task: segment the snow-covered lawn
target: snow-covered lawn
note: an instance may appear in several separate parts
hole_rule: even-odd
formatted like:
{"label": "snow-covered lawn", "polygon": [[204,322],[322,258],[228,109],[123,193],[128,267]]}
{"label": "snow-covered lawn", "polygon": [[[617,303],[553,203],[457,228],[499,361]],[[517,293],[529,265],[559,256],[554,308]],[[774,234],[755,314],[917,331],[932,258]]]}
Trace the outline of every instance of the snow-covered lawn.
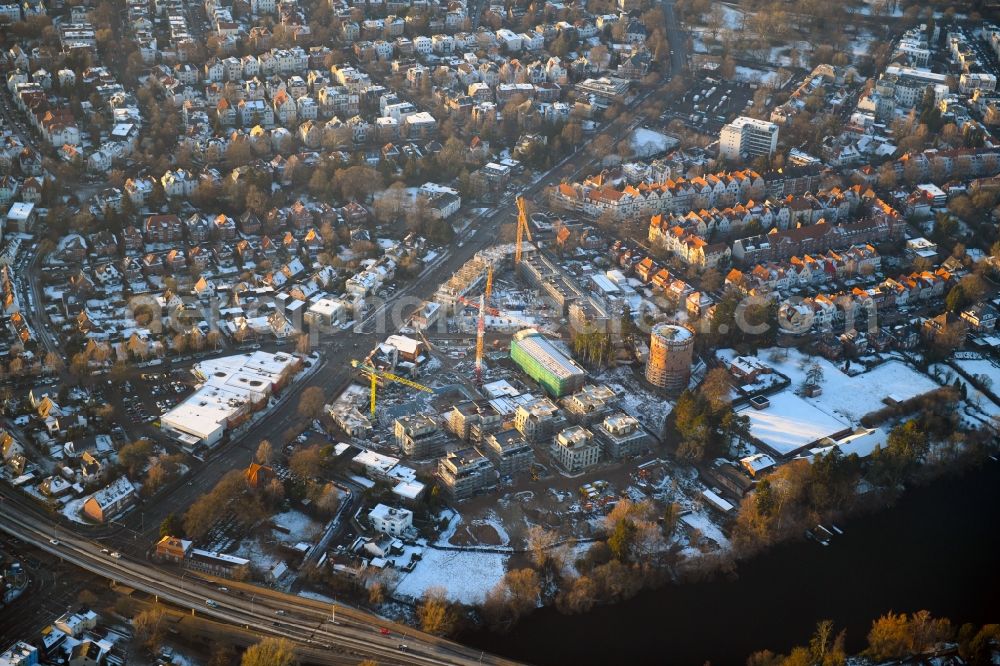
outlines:
{"label": "snow-covered lawn", "polygon": [[715,6],[721,10],[723,18],[723,27],[730,30],[740,30],[743,26],[744,16],[744,12],[738,8],[727,4],[717,3]]}
{"label": "snow-covered lawn", "polygon": [[729,547],[729,541],[721,529],[711,519],[707,512],[703,511],[696,511],[682,516],[681,521],[691,528],[696,529],[705,537],[710,539],[715,542],[724,549]]}
{"label": "snow-covered lawn", "polygon": [[778,88],[786,82],[788,77],[781,78],[777,71],[761,70],[744,66],[737,66],[735,69],[735,76],[736,80],[752,83],[757,83],[769,87]]}
{"label": "snow-covered lawn", "polygon": [[748,405],[738,411],[749,418],[751,435],[781,456],[787,456],[818,440],[841,432],[848,428],[849,424],[842,420],[824,412],[789,390],[786,390],[768,397],[770,405],[761,411]]}
{"label": "snow-covered lawn", "polygon": [[965,372],[981,381],[981,377],[988,378],[987,384],[989,389],[996,391],[1000,391],[1000,366],[998,366],[991,361],[986,359],[958,359],[953,362]]}
{"label": "snow-covered lawn", "polygon": [[93,521],[88,520],[82,513],[82,509],[83,505],[90,495],[70,500],[61,510],[61,514],[72,521],[80,524],[93,525]]}
{"label": "snow-covered lawn", "polygon": [[276,527],[281,527],[288,531],[287,534],[278,529],[272,530],[275,537],[282,542],[293,544],[302,541],[309,541],[316,537],[322,526],[300,511],[292,510],[272,516],[272,521]]}
{"label": "snow-covered lawn", "polygon": [[316,601],[334,604],[335,600],[325,595],[315,592],[307,590],[302,590],[297,593],[297,596]]}
{"label": "snow-covered lawn", "polygon": [[234,554],[239,557],[242,557],[250,560],[253,567],[260,571],[269,571],[280,562],[280,559],[272,555],[265,553],[258,540],[254,538],[249,538],[242,541]]}
{"label": "snow-covered lawn", "polygon": [[637,128],[633,133],[631,141],[631,148],[637,157],[648,157],[659,153],[664,152],[677,145],[678,141],[674,138],[647,128]]}
{"label": "snow-covered lawn", "polygon": [[[809,356],[795,349],[783,350],[761,350],[759,357],[764,363],[791,379],[791,388],[795,389],[805,383],[808,366],[815,362],[822,370],[823,378],[820,384],[822,392],[819,396],[802,398],[825,414],[857,425],[863,416],[884,406],[883,400],[890,396],[900,401],[906,400],[938,388],[938,384],[930,378],[898,360],[890,360],[868,371],[852,376],[847,375],[829,361],[819,356]],[[732,350],[720,350],[719,354],[732,357]],[[787,351],[787,358],[779,357]]]}
{"label": "snow-covered lawn", "polygon": [[495,586],[504,576],[507,557],[499,554],[464,551],[451,551],[426,549],[422,559],[412,572],[404,574],[395,591],[395,595],[419,599],[429,588],[438,587],[445,589],[449,598],[468,605],[483,601],[487,592]]}

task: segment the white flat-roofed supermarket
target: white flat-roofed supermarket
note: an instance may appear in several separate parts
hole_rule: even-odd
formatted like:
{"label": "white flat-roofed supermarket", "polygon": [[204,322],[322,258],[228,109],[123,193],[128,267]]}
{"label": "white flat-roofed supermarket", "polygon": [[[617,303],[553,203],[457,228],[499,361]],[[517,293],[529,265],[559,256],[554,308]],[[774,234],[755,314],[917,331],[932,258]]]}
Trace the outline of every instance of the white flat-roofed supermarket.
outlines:
{"label": "white flat-roofed supermarket", "polygon": [[823,412],[791,391],[785,391],[768,396],[771,405],[761,410],[747,406],[739,410],[740,414],[750,418],[750,434],[772,453],[782,458],[790,456],[828,437],[835,439],[851,430],[850,426],[844,422]]}
{"label": "white flat-roofed supermarket", "polygon": [[264,406],[275,388],[283,385],[289,374],[300,368],[301,360],[291,354],[256,351],[252,353],[206,360],[195,365],[191,371],[202,383],[194,393],[162,416],[161,422],[163,429],[192,437],[209,446],[219,442],[225,430],[246,418],[254,410]]}

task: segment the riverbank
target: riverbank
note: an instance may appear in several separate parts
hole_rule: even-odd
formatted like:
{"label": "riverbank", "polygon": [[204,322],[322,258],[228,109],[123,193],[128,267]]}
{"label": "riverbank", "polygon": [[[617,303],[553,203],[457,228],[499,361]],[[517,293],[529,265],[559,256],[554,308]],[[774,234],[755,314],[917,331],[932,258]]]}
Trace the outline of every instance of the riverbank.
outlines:
{"label": "riverbank", "polygon": [[768,648],[780,653],[807,641],[819,619],[832,619],[838,628],[846,628],[849,652],[862,648],[871,620],[889,611],[908,612],[926,609],[937,617],[949,617],[956,626],[964,622],[982,623],[1000,620],[1000,597],[990,591],[1000,590],[1000,570],[995,566],[1000,540],[1000,464],[988,460],[983,466],[909,490],[890,508],[855,517],[842,526],[846,533],[833,539],[827,548],[809,540],[781,544],[736,566],[736,579],[672,585],[644,592],[624,603],[597,608],[583,615],[563,615],[553,608],[540,609],[503,636],[483,630],[460,636],[462,642],[507,657],[541,665],[574,664],[742,664],[753,651]]}

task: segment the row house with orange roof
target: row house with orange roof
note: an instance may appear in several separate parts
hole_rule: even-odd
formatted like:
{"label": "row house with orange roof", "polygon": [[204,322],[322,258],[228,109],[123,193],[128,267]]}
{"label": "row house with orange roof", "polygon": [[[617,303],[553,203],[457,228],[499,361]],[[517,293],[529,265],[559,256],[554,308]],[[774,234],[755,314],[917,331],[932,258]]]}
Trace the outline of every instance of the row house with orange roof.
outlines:
{"label": "row house with orange roof", "polygon": [[829,224],[824,219],[813,225],[797,227],[783,231],[772,229],[769,233],[736,240],[732,246],[732,259],[748,267],[758,263],[786,261],[797,255],[824,253],[831,249],[848,248],[852,245],[876,243],[901,238],[906,226],[905,220],[890,206],[880,199],[875,199],[868,208],[864,217],[858,221],[840,224]]}
{"label": "row house with orange roof", "polygon": [[822,294],[802,299],[787,300],[779,306],[779,321],[785,330],[803,331],[812,326],[827,330],[836,325],[843,324],[849,329],[854,328],[877,311],[942,297],[952,277],[948,272],[940,270],[932,272],[928,271],[911,273],[896,279],[887,279],[877,286],[866,288],[855,287],[847,291],[830,294]]}
{"label": "row house with orange roof", "polygon": [[789,210],[778,207],[767,201],[760,203],[753,200],[730,207],[693,210],[683,214],[670,213],[662,216],[661,227],[669,228],[680,226],[705,238],[715,235],[724,236],[740,233],[742,229],[753,221],[757,221],[762,229],[769,229],[773,227],[788,228]]}
{"label": "row house with orange roof", "polygon": [[907,275],[902,275],[895,279],[889,278],[882,282],[880,288],[893,294],[893,303],[900,306],[907,305],[942,297],[948,284],[952,279],[952,274],[940,268],[935,271],[916,271]]}
{"label": "row house with orange roof", "polygon": [[554,199],[557,206],[595,217],[610,215],[613,219],[621,220],[637,216],[670,213],[685,213],[692,210],[720,206],[728,206],[762,196],[765,191],[764,181],[758,173],[749,170],[712,174],[690,179],[680,178],[661,181],[619,185],[606,182],[602,177],[593,177],[578,183],[563,183],[554,189]]}
{"label": "row house with orange roof", "polygon": [[786,262],[774,262],[756,265],[745,273],[734,269],[727,277],[727,283],[746,291],[754,290],[765,291],[782,291],[789,288],[804,287],[821,284],[832,280],[873,273],[881,267],[881,257],[873,245],[867,244],[853,246],[843,251],[830,250],[822,254],[794,256]]}
{"label": "row house with orange roof", "polygon": [[666,228],[662,215],[656,215],[651,219],[648,238],[650,243],[665,250],[686,264],[702,268],[710,268],[729,263],[731,252],[729,246],[725,243],[709,243],[703,238],[697,234],[687,230],[680,226]]}

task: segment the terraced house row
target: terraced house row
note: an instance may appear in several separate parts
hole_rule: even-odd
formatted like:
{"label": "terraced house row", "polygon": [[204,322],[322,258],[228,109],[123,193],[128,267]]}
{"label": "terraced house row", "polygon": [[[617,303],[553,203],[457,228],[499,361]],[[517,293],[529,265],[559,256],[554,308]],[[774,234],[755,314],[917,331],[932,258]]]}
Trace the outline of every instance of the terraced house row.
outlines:
{"label": "terraced house row", "polygon": [[844,251],[830,250],[824,253],[813,255],[794,256],[786,262],[773,262],[757,265],[745,272],[734,267],[727,275],[725,281],[726,287],[734,287],[748,293],[756,293],[776,291],[781,292],[787,289],[823,284],[832,280],[836,280],[874,273],[881,267],[881,257],[873,245],[866,244],[853,246]]}
{"label": "terraced house row", "polygon": [[773,229],[768,233],[736,240],[732,246],[732,261],[748,266],[769,261],[786,261],[797,255],[822,253],[832,249],[847,248],[853,245],[883,242],[901,238],[907,223],[897,211],[880,199],[875,198],[866,203],[861,212],[861,217],[857,221],[834,224],[821,220],[817,224],[780,231]]}
{"label": "terraced house row", "polygon": [[695,210],[734,206],[739,203],[745,204],[754,200],[777,199],[787,196],[819,190],[822,170],[812,167],[800,167],[762,175],[750,169],[712,174],[689,178],[682,177],[640,181],[633,183],[613,178],[612,174],[603,172],[577,183],[563,183],[553,189],[551,199],[553,206],[593,217],[609,216],[616,221],[638,216],[662,214],[683,214]]}
{"label": "terraced house row", "polygon": [[865,289],[857,288],[832,294],[821,294],[798,301],[786,301],[779,307],[779,320],[785,328],[792,330],[803,330],[811,326],[826,329],[845,322],[856,325],[858,321],[884,308],[896,307],[942,297],[948,284],[952,281],[952,275],[943,269],[935,271],[924,271],[901,276],[897,279],[888,279],[876,286]]}

